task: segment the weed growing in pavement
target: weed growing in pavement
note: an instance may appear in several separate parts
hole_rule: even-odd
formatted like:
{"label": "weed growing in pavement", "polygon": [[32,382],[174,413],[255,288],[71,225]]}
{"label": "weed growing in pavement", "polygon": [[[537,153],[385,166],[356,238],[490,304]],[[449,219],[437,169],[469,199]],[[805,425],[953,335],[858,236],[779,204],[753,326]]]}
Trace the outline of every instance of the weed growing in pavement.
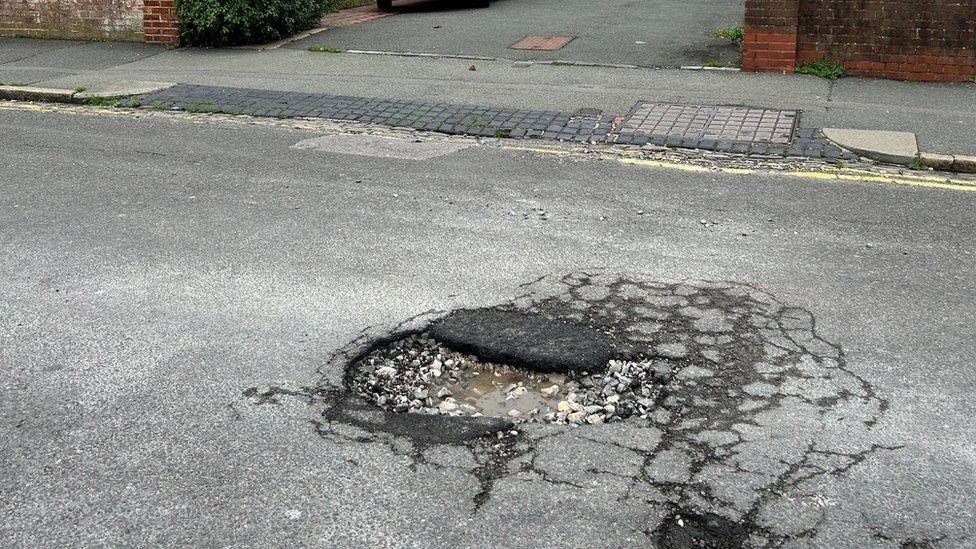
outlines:
{"label": "weed growing in pavement", "polygon": [[154,104],[153,103],[152,107],[157,110],[164,110],[169,109],[172,105],[171,103],[167,102],[158,102]]}
{"label": "weed growing in pavement", "polygon": [[504,129],[499,129],[494,132],[494,137],[497,138],[506,138],[510,137],[511,131],[512,130]]}
{"label": "weed growing in pavement", "polygon": [[114,106],[118,103],[119,99],[117,98],[91,97],[85,101],[86,104],[92,106],[107,106],[109,107]]}
{"label": "weed growing in pavement", "polygon": [[551,61],[553,62],[549,62],[550,66],[561,67],[566,67],[575,66],[575,63],[562,61]]}
{"label": "weed growing in pavement", "polygon": [[191,101],[182,109],[188,113],[214,113],[214,103],[210,100],[201,100],[199,101]]}
{"label": "weed growing in pavement", "polygon": [[314,45],[309,47],[309,51],[319,53],[343,53],[344,50],[332,47],[320,45]]}
{"label": "weed growing in pavement", "polygon": [[798,74],[804,74],[818,76],[825,79],[834,80],[846,76],[846,68],[840,63],[835,61],[824,59],[818,59],[796,67],[794,72]]}
{"label": "weed growing in pavement", "polygon": [[87,88],[83,86],[79,86],[75,88],[74,87],[74,92],[77,93],[81,93],[87,90]]}
{"label": "weed growing in pavement", "polygon": [[26,84],[19,82],[9,82],[3,83],[5,82],[0,82],[0,86],[4,86],[21,87],[26,86]]}
{"label": "weed growing in pavement", "polygon": [[927,168],[926,165],[919,152],[914,158],[910,165],[909,164],[910,169],[915,170],[923,170]]}
{"label": "weed growing in pavement", "polygon": [[743,27],[739,25],[734,25],[716,29],[711,32],[711,36],[715,38],[723,38],[728,40],[738,47],[742,47],[744,40],[744,34]]}

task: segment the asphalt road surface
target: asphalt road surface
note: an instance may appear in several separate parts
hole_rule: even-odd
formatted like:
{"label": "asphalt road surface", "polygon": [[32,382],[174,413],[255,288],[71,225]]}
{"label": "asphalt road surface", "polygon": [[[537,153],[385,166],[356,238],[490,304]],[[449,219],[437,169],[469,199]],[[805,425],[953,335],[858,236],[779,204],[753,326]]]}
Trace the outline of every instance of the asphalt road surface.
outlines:
{"label": "asphalt road surface", "polygon": [[[186,115],[100,116],[0,108],[0,312],[0,544],[7,546],[128,545],[395,547],[692,546],[698,540],[731,546],[852,547],[970,547],[976,544],[976,432],[974,428],[974,193],[942,189],[641,167],[571,156],[546,156],[489,146],[438,146],[424,153],[350,140],[304,141],[322,135],[293,127],[196,120]],[[707,365],[678,371],[655,417],[605,425],[522,427],[474,439],[442,420],[387,414],[359,403],[342,385],[347,359],[376,338],[416,327],[458,308],[498,305],[609,320],[633,341],[649,341]]]}

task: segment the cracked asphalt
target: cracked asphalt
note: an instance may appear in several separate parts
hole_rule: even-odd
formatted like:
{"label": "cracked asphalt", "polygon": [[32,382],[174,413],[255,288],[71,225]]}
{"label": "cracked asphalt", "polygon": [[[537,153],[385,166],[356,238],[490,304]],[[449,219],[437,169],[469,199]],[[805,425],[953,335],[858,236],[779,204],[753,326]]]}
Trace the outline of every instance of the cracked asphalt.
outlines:
{"label": "cracked asphalt", "polygon": [[[976,487],[972,391],[975,381],[972,192],[789,178],[774,174],[703,173],[619,164],[576,156],[541,156],[481,144],[422,161],[292,148],[316,133],[285,123],[262,125],[189,115],[0,111],[0,435],[5,440],[0,456],[0,544],[11,546],[105,545],[500,546],[689,547],[704,541],[716,546],[857,547],[970,547],[976,542]],[[385,413],[360,402],[347,391],[347,365],[375,345],[426,326],[456,309],[478,307],[534,314],[593,327],[613,338],[621,352],[669,357],[676,367],[653,418],[582,427],[447,419]]]}

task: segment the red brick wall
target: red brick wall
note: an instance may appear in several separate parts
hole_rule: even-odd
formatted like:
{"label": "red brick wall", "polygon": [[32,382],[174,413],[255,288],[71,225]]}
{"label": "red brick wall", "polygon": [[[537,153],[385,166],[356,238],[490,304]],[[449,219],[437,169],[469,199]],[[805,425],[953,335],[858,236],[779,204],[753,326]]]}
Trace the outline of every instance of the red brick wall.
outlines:
{"label": "red brick wall", "polygon": [[742,66],[743,70],[762,71],[793,72],[796,56],[796,50],[799,0],[745,0],[745,8],[743,57]]}
{"label": "red brick wall", "polygon": [[176,45],[179,41],[178,16],[174,0],[143,0],[144,4],[143,21],[145,38],[145,42],[159,44]]}
{"label": "red brick wall", "polygon": [[[976,0],[793,0],[796,10],[794,62],[798,64],[821,58],[842,62],[850,74],[856,75],[920,81],[962,81],[976,78]],[[747,0],[746,9],[743,70],[770,70],[791,72],[793,68],[786,62],[775,64],[772,56],[789,34],[789,21],[783,26],[773,25],[785,21],[774,14],[782,13],[784,0]]]}
{"label": "red brick wall", "polygon": [[0,0],[0,36],[21,36],[45,38],[95,39],[141,41],[156,43],[173,44],[178,40],[174,0]]}

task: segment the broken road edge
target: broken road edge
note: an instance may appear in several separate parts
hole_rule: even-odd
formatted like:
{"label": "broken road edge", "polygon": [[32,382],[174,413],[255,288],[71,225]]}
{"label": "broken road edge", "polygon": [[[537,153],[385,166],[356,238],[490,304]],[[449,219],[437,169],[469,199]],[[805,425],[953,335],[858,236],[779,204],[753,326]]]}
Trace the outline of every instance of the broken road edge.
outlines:
{"label": "broken road edge", "polygon": [[[919,170],[931,169],[937,171],[971,174],[976,174],[976,156],[960,155],[919,151],[915,133],[841,128],[822,128],[822,132],[828,140],[841,147],[868,159],[886,164],[908,167]],[[0,100],[52,102],[82,104],[101,99],[107,100],[120,99],[164,90],[177,84],[167,82],[124,81],[88,88],[67,89],[14,85],[0,85]]]}

